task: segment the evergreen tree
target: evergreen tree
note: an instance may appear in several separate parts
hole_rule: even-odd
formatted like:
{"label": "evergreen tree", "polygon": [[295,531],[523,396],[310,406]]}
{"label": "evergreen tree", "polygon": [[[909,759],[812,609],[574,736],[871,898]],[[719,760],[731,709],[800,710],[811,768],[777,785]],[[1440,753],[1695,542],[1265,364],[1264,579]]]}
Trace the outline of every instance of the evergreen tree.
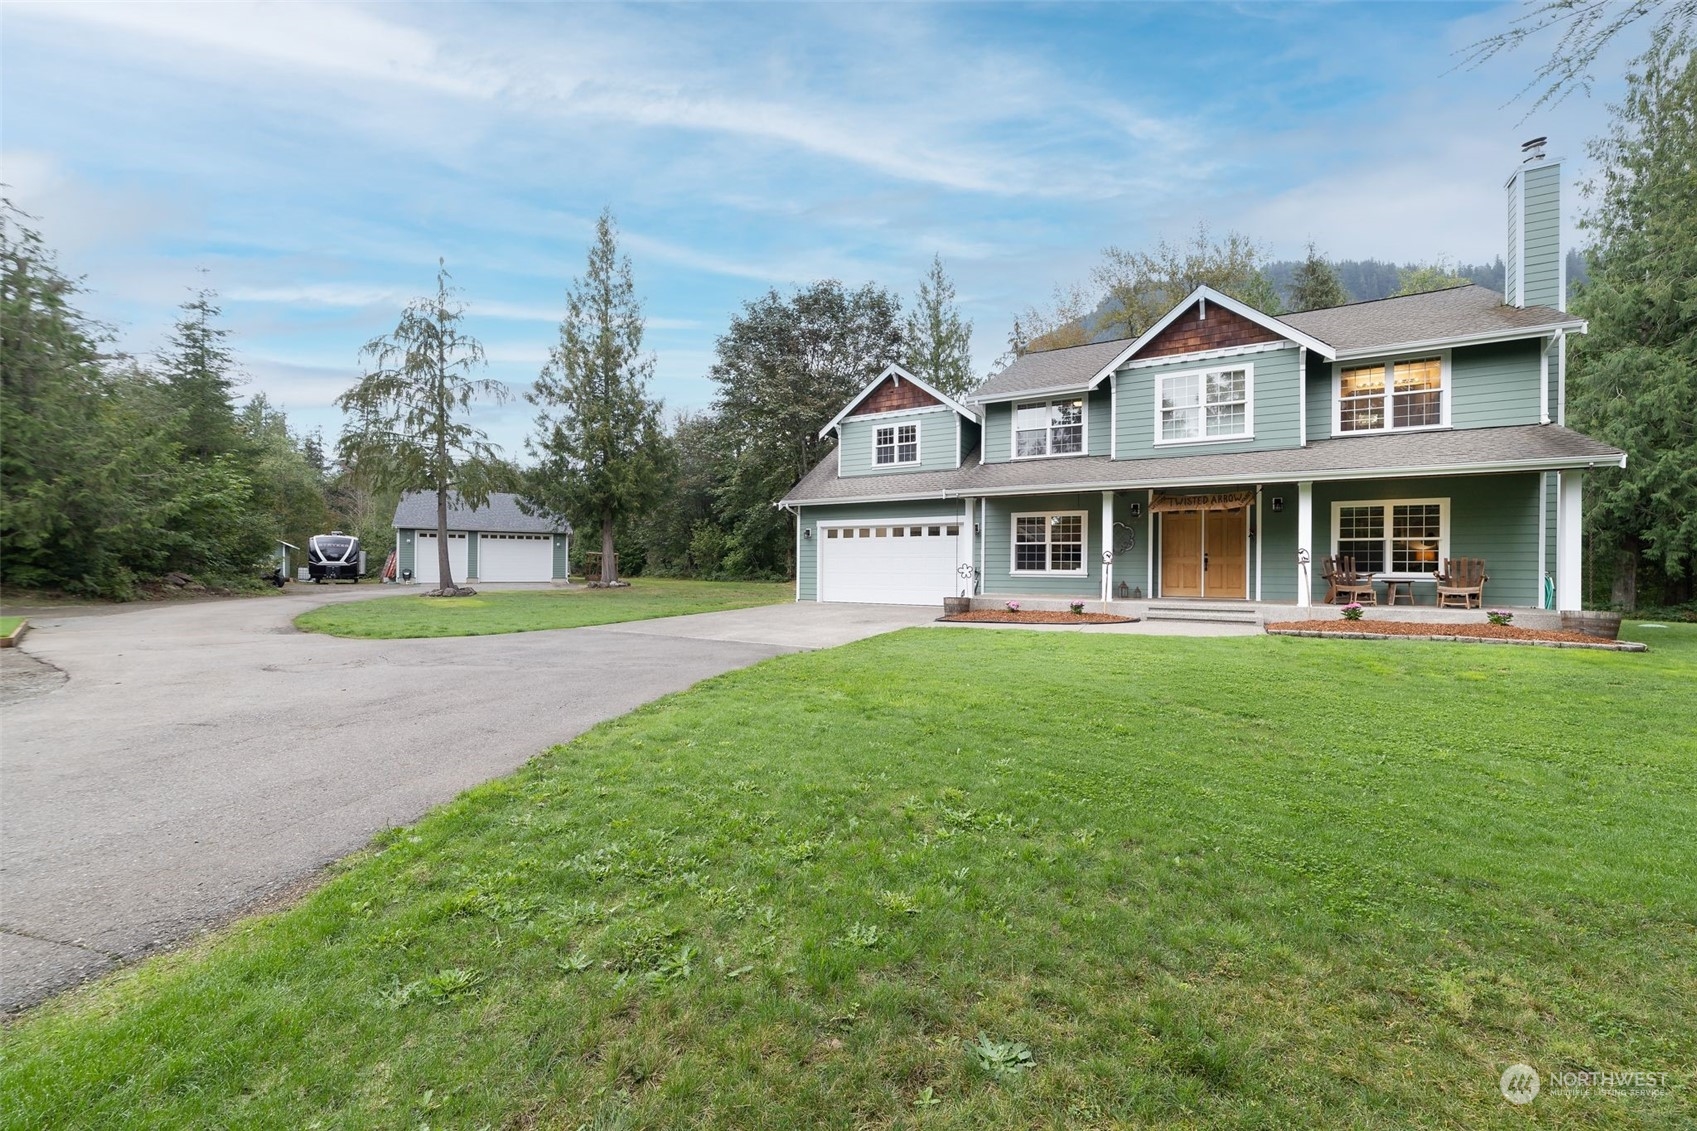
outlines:
{"label": "evergreen tree", "polygon": [[505,384],[472,375],[485,365],[481,343],[462,329],[466,307],[451,284],[444,262],[439,260],[436,294],[410,301],[394,330],[365,344],[360,354],[374,365],[336,403],[353,418],[340,437],[339,456],[344,465],[359,466],[386,488],[433,490],[436,496],[439,587],[433,595],[469,595],[475,591],[456,586],[452,577],[446,519],[451,495],[472,508],[486,504],[490,490],[506,480],[506,467],[482,430],[471,425],[467,417],[474,401],[485,396],[500,404],[509,397]]}
{"label": "evergreen tree", "polygon": [[568,288],[558,341],[527,399],[538,408],[536,438],[526,444],[540,462],[524,493],[529,506],[571,521],[576,529],[600,531],[602,583],[618,580],[615,535],[620,522],[640,514],[661,491],[663,462],[658,404],[646,396],[654,358],[641,352],[645,326],[640,301],[636,298],[629,259],[618,254],[612,213],[602,211],[584,274]]}
{"label": "evergreen tree", "polygon": [[957,305],[954,285],[945,272],[940,257],[934,255],[932,266],[919,286],[915,307],[907,318],[905,367],[943,392],[958,397],[969,391],[977,382],[972,370],[970,347],[972,324],[962,319]]}
{"label": "evergreen tree", "polygon": [[186,455],[204,462],[236,450],[240,441],[233,395],[236,379],[233,353],[227,344],[228,330],[217,322],[222,313],[213,291],[204,287],[182,305],[167,348],[158,359],[171,397],[180,415],[178,436]]}
{"label": "evergreen tree", "polygon": [[1289,310],[1297,312],[1340,306],[1348,302],[1348,297],[1335,270],[1318,252],[1314,243],[1309,242],[1305,260],[1296,267],[1292,275],[1289,292]]}
{"label": "evergreen tree", "polygon": [[1456,272],[1445,260],[1441,258],[1429,264],[1420,264],[1399,269],[1399,288],[1395,294],[1399,297],[1452,288],[1468,284],[1469,280]]}
{"label": "evergreen tree", "polygon": [[1590,321],[1590,333],[1574,341],[1568,411],[1571,425],[1628,452],[1627,468],[1587,474],[1588,525],[1605,562],[1616,552],[1616,601],[1630,609],[1637,603],[1633,578],[1643,565],[1648,583],[1660,582],[1666,604],[1690,601],[1697,567],[1697,206],[1697,68],[1690,40],[1663,30],[1634,65],[1624,102],[1615,107],[1610,133],[1589,145],[1599,178],[1586,187],[1593,204],[1581,224],[1595,239],[1587,254],[1591,282],[1579,291],[1574,312]]}

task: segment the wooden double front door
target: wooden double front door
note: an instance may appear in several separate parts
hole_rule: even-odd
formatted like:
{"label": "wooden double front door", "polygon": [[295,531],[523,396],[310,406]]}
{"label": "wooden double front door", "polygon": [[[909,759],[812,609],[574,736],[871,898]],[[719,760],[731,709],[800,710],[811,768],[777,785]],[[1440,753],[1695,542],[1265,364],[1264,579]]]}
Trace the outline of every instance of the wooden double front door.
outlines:
{"label": "wooden double front door", "polygon": [[1243,599],[1248,597],[1248,509],[1242,507],[1230,510],[1173,510],[1161,514],[1161,596],[1166,597],[1209,597]]}

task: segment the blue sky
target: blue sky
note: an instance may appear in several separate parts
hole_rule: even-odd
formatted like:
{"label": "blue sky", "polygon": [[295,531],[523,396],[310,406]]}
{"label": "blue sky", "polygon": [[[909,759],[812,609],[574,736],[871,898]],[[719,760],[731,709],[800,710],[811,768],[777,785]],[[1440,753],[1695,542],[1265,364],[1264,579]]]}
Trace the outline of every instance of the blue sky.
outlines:
{"label": "blue sky", "polygon": [[[673,409],[707,406],[714,340],[745,300],[824,277],[883,284],[909,298],[934,252],[956,280],[982,372],[1001,351],[1014,312],[1087,275],[1105,245],[1135,248],[1187,234],[1199,220],[1250,235],[1276,257],[1297,256],[1310,238],[1332,257],[1484,261],[1502,252],[1504,181],[1523,138],[1545,133],[1570,160],[1566,204],[1571,239],[1586,139],[1600,133],[1638,37],[1604,56],[1596,91],[1530,117],[1510,100],[1544,56],[1528,49],[1474,71],[1452,71],[1458,48],[1507,24],[1515,4],[871,5],[8,4],[0,12],[0,178],[90,290],[84,304],[138,354],[158,348],[178,304],[202,281],[219,291],[245,372],[301,428],[340,429],[332,400],[357,377],[359,345],[392,326],[405,299],[428,290],[440,255],[465,291],[495,376],[523,390],[547,356],[569,278],[581,272],[596,213],[613,208],[647,308],[658,395]],[[477,418],[510,453],[521,454],[530,409],[519,400]]]}

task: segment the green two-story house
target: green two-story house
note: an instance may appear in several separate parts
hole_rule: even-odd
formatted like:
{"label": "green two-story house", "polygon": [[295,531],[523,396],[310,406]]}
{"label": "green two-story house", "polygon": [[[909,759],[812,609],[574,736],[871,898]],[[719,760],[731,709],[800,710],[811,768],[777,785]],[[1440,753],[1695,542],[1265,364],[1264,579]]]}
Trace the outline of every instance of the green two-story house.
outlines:
{"label": "green two-story house", "polygon": [[797,599],[928,604],[948,596],[1235,601],[1309,605],[1325,599],[1321,561],[1343,554],[1381,581],[1409,581],[1417,604],[1435,602],[1434,578],[1448,557],[1484,558],[1490,605],[1578,609],[1581,602],[1581,494],[1586,470],[1624,464],[1624,453],[1565,427],[1566,342],[1586,325],[1567,313],[1559,224],[1560,165],[1535,151],[1510,179],[1507,295],[1473,285],[1275,317],[1202,286],[1139,337],[1025,355],[959,402],[895,365],[875,377],[825,428],[837,447],[780,501],[797,523]]}

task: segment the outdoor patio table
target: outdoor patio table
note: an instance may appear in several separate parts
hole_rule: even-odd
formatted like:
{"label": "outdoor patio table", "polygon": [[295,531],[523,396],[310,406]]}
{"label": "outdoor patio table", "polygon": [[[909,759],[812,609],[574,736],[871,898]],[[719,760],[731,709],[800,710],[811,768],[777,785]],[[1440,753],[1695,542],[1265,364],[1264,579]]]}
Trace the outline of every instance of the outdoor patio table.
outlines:
{"label": "outdoor patio table", "polygon": [[1391,577],[1382,575],[1375,575],[1374,580],[1383,583],[1386,588],[1386,605],[1397,605],[1399,596],[1406,598],[1406,603],[1410,605],[1416,604],[1412,589],[1413,581],[1408,579]]}

